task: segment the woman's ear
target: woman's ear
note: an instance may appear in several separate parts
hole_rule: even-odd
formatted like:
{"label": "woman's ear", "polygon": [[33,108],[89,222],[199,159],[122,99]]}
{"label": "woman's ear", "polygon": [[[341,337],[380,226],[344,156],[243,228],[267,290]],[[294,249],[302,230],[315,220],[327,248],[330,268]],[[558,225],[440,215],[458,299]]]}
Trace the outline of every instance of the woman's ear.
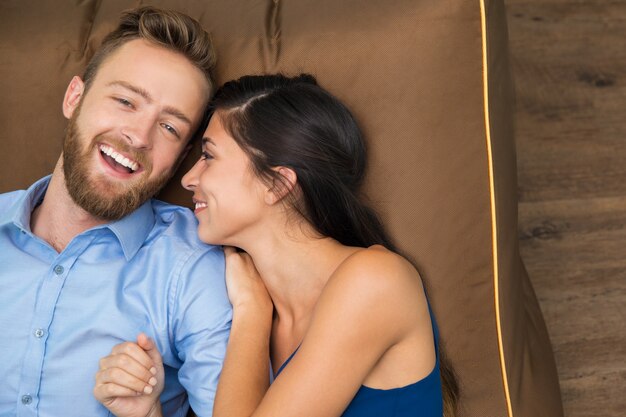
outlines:
{"label": "woman's ear", "polygon": [[278,174],[279,177],[272,181],[272,187],[265,192],[265,201],[267,205],[272,205],[280,201],[293,190],[297,183],[297,175],[293,169],[285,167],[278,167],[274,169]]}
{"label": "woman's ear", "polygon": [[82,98],[84,90],[84,83],[80,77],[74,76],[70,82],[66,90],[64,98],[62,107],[64,116],[68,119],[71,118],[75,110],[78,106]]}

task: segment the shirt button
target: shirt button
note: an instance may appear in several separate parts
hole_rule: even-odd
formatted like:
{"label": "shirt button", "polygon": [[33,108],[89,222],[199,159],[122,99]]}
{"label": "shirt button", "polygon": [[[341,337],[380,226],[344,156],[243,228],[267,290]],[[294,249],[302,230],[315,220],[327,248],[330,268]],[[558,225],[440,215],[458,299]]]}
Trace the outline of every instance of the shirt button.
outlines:
{"label": "shirt button", "polygon": [[63,274],[64,270],[64,267],[60,265],[56,265],[54,268],[54,272],[56,275],[60,275]]}
{"label": "shirt button", "polygon": [[43,329],[39,328],[34,331],[34,335],[36,338],[40,338],[44,336],[45,335],[45,331]]}
{"label": "shirt button", "polygon": [[32,402],[32,396],[27,394],[22,396],[21,399],[22,404],[27,405],[31,404]]}

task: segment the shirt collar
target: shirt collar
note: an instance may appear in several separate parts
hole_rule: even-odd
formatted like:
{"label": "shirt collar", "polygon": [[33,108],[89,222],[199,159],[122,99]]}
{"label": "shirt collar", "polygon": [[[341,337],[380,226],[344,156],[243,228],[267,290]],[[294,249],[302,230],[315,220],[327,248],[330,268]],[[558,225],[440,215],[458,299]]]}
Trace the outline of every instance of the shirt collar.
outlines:
{"label": "shirt collar", "polygon": [[50,174],[31,185],[26,191],[4,214],[0,215],[0,227],[4,226],[7,224],[12,223],[21,229],[30,232],[30,220],[32,211],[37,207],[43,199],[49,183],[51,176]]}
{"label": "shirt collar", "polygon": [[119,220],[108,224],[104,226],[109,228],[118,238],[127,261],[129,261],[138,251],[146,240],[155,223],[155,217],[151,202],[153,200],[148,200],[137,209],[128,215]]}
{"label": "shirt collar", "polygon": [[[106,228],[110,229],[119,241],[127,261],[128,261],[136,254],[147,238],[155,223],[155,216],[152,207],[151,200],[148,200],[137,209],[130,214],[119,220],[100,226],[95,228]],[[21,229],[30,232],[30,220],[32,212],[43,199],[51,178],[51,174],[39,180],[30,186],[25,193],[4,214],[0,215],[0,227],[10,223],[14,224]]]}

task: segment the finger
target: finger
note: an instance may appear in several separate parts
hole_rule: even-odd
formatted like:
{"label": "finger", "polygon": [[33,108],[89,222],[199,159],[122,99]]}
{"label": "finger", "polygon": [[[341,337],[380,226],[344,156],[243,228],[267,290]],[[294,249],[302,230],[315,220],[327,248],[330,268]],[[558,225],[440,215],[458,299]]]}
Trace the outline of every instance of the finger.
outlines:
{"label": "finger", "polygon": [[246,252],[242,252],[240,255],[249,269],[253,270],[256,274],[257,272],[256,267],[251,256],[247,253]]}
{"label": "finger", "polygon": [[102,385],[111,384],[126,388],[138,393],[151,394],[154,389],[152,384],[147,384],[144,380],[140,379],[120,368],[114,368],[116,367],[100,370],[96,375],[96,385]]}
{"label": "finger", "polygon": [[125,342],[115,346],[112,350],[112,355],[119,355],[124,354],[129,356],[149,370],[154,366],[154,363],[150,356],[136,343],[130,342]]}
{"label": "finger", "polygon": [[237,271],[251,275],[257,275],[257,271],[252,259],[246,252],[240,251],[233,247],[227,247],[225,251],[226,269],[233,271]]}
{"label": "finger", "polygon": [[114,398],[119,397],[135,397],[142,394],[135,391],[126,387],[111,383],[107,383],[103,384],[97,384],[94,388],[93,393],[96,399],[101,402],[104,403]]}
{"label": "finger", "polygon": [[[139,333],[137,340],[137,344],[146,352],[153,362],[155,367],[162,367],[162,358],[157,346],[153,339],[149,338],[148,336],[143,333]],[[154,374],[156,374],[156,370],[153,366],[150,371]]]}
{"label": "finger", "polygon": [[151,385],[155,385],[156,381],[153,374],[150,369],[138,362],[131,356],[124,354],[118,354],[105,357],[100,360],[100,369],[104,370],[112,368],[119,368]]}
{"label": "finger", "polygon": [[225,256],[230,256],[228,255],[236,254],[237,252],[236,248],[231,246],[223,246],[223,248]]}

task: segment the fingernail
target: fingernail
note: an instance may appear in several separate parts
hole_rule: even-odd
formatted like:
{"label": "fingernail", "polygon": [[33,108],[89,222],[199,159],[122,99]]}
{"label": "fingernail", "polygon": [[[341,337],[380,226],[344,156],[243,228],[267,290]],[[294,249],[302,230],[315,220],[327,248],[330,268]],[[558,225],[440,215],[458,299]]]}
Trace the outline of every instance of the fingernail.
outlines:
{"label": "fingernail", "polygon": [[153,368],[150,368],[150,372],[154,375],[156,375],[157,371],[155,367],[151,367]]}
{"label": "fingernail", "polygon": [[155,386],[157,382],[157,379],[153,377],[151,379],[150,377],[149,383],[150,385]]}
{"label": "fingernail", "polygon": [[143,390],[145,394],[151,394],[153,391],[153,387],[151,386],[147,386],[143,388],[145,389]]}

